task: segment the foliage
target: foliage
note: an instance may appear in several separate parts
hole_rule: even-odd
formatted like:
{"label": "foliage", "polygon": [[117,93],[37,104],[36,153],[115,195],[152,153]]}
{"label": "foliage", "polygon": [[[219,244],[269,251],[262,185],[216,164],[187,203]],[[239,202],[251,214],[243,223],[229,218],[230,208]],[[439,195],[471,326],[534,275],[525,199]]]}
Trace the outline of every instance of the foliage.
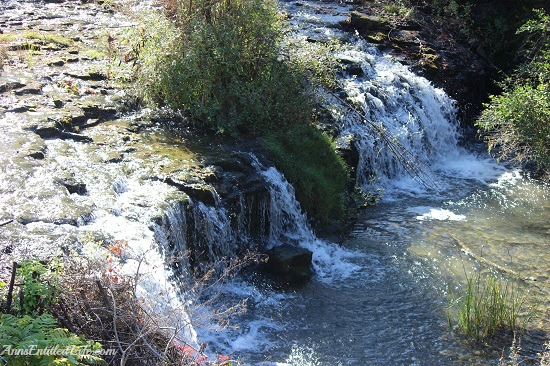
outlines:
{"label": "foliage", "polygon": [[[55,263],[48,266],[38,261],[26,261],[18,265],[17,280],[19,284],[18,303],[13,309],[5,309],[18,315],[2,314],[0,320],[0,345],[4,346],[0,359],[0,364],[19,365],[48,365],[52,364],[67,365],[78,365],[102,363],[102,359],[95,353],[101,349],[101,344],[91,341],[85,341],[75,334],[59,326],[56,319],[49,313],[58,301],[60,292],[59,277],[61,266]],[[36,354],[41,350],[58,349],[59,353],[40,355]],[[12,349],[13,355],[6,351]]]}
{"label": "foliage", "polygon": [[324,223],[342,218],[344,210],[344,193],[347,189],[348,179],[348,170],[341,156],[336,153],[333,143],[328,136],[311,125],[296,127],[290,130],[270,133],[264,138],[267,148],[272,152],[275,165],[281,169],[289,181],[296,189],[297,198],[306,212]]}
{"label": "foliage", "polygon": [[303,93],[303,79],[291,70],[293,66],[279,58],[283,34],[281,19],[274,1],[255,0],[213,1],[200,0],[196,1],[180,1],[167,7],[171,21],[160,15],[154,16],[149,22],[154,26],[147,26],[138,31],[139,41],[132,46],[138,60],[138,81],[147,100],[163,102],[173,108],[186,110],[200,124],[220,132],[240,130],[255,133],[309,119],[308,97]]}
{"label": "foliage", "polygon": [[[523,329],[523,325],[531,318],[533,309],[527,309],[525,303],[526,295],[519,287],[509,283],[500,278],[488,277],[484,280],[478,272],[477,276],[467,277],[467,286],[464,294],[450,306],[455,306],[457,311],[457,327],[467,336],[476,341],[482,341],[499,336],[506,332],[515,332]],[[526,318],[522,321],[521,314],[529,310]],[[452,325],[451,315],[448,322]]]}
{"label": "foliage", "polygon": [[50,308],[57,301],[57,297],[59,293],[58,275],[61,268],[59,265],[53,265],[48,267],[38,261],[27,261],[21,263],[17,272],[20,283],[21,282],[19,298],[23,299],[19,303],[18,313],[22,315],[30,315],[34,316],[41,313]]}
{"label": "foliage", "polygon": [[520,67],[514,75],[501,84],[504,92],[500,95],[491,97],[491,102],[485,105],[485,109],[477,122],[480,132],[486,133],[486,137],[490,150],[499,147],[498,154],[500,158],[508,158],[517,162],[534,161],[540,170],[550,170],[550,17],[540,9],[536,14],[538,19],[529,21],[519,29],[517,33],[528,33],[525,51],[526,62]]}
{"label": "foliage", "polygon": [[336,43],[309,42],[288,36],[274,0],[225,0],[209,1],[165,0],[165,14],[152,15],[141,28],[132,31],[127,42],[131,50],[126,58],[134,61],[139,92],[147,101],[167,104],[172,108],[188,112],[194,124],[222,133],[243,133],[264,138],[275,159],[274,163],[296,187],[297,195],[307,212],[326,221],[329,216],[340,217],[342,212],[342,199],[347,183],[347,174],[342,159],[338,157],[330,140],[311,126],[316,90],[320,87],[333,87],[336,83],[337,60],[333,55],[338,47]]}
{"label": "foliage", "polygon": [[440,22],[445,28],[449,29],[454,33],[462,36],[464,42],[468,43],[475,49],[480,50],[482,55],[487,57],[496,66],[506,69],[512,67],[515,61],[514,53],[517,49],[519,38],[514,34],[516,29],[528,16],[530,10],[534,4],[543,2],[536,0],[488,0],[484,1],[462,0],[431,0],[435,15],[442,18]]}
{"label": "foliage", "polygon": [[[35,317],[28,315],[18,317],[8,314],[2,314],[0,321],[0,343],[3,347],[0,359],[0,364],[4,364],[16,366],[37,365],[75,365],[104,364],[103,360],[95,354],[101,349],[101,344],[91,341],[84,341],[79,337],[58,326],[57,321],[50,314],[45,314]],[[39,350],[56,350],[64,355],[49,354],[38,355]]]}

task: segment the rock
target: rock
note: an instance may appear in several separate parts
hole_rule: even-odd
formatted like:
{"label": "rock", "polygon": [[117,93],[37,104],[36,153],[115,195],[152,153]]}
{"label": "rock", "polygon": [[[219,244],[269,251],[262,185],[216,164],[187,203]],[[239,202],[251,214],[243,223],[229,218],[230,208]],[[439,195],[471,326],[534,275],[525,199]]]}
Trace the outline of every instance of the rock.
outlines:
{"label": "rock", "polygon": [[219,167],[225,171],[238,172],[243,172],[247,170],[245,165],[236,157],[228,157],[223,159],[217,159],[209,160],[205,161],[204,165],[213,165]]}
{"label": "rock", "polygon": [[176,178],[169,177],[164,180],[164,182],[170,185],[187,194],[191,198],[202,202],[206,205],[215,205],[217,200],[216,198],[217,196],[215,192],[212,187],[199,184],[191,184]]}
{"label": "rock", "polygon": [[281,277],[289,283],[297,283],[305,281],[310,278],[311,274],[312,252],[306,249],[285,244],[274,248],[266,252],[269,257],[266,266],[268,271]]}
{"label": "rock", "polygon": [[62,100],[57,98],[55,98],[53,99],[53,103],[56,109],[57,108],[61,108],[63,105],[64,104]]}
{"label": "rock", "polygon": [[[355,136],[352,134],[348,134],[346,135],[342,135],[337,138],[335,142],[336,148],[352,171],[356,171],[355,170],[359,163],[360,154],[355,143]],[[354,176],[354,174],[351,175]]]}
{"label": "rock", "polygon": [[[74,71],[72,72],[68,71],[64,73],[71,77],[79,79],[86,81],[101,81],[106,79],[105,75],[97,71]],[[68,59],[67,57],[67,62],[72,62]]]}
{"label": "rock", "polygon": [[97,104],[92,104],[88,105],[81,106],[84,113],[84,117],[91,119],[108,119],[112,117],[117,113],[116,109],[111,107]]}
{"label": "rock", "polygon": [[363,75],[364,72],[360,61],[358,61],[344,55],[343,55],[339,57],[338,56],[338,61],[344,66],[344,70],[350,75],[353,75],[358,76]]}
{"label": "rock", "polygon": [[44,152],[40,151],[38,151],[28,154],[28,156],[38,160],[42,160],[46,157],[45,156]]}
{"label": "rock", "polygon": [[48,66],[61,66],[65,65],[65,61],[61,59],[55,59],[57,60],[53,60],[48,63]]}
{"label": "rock", "polygon": [[18,90],[14,91],[14,94],[18,96],[27,95],[36,95],[41,93],[44,86],[45,85],[40,83],[36,83],[31,85],[22,88]]}
{"label": "rock", "polygon": [[350,16],[349,23],[353,28],[366,31],[373,32],[387,31],[390,30],[390,26],[388,22],[383,18],[372,15],[368,15],[357,11],[353,11]]}
{"label": "rock", "polygon": [[49,138],[55,138],[59,137],[60,133],[60,130],[56,127],[54,123],[51,124],[53,125],[45,126],[41,126],[34,129],[34,132],[42,138],[46,139]]}
{"label": "rock", "polygon": [[10,81],[2,84],[0,84],[0,93],[5,93],[5,92],[21,88],[25,86],[23,83],[14,81]]}
{"label": "rock", "polygon": [[75,178],[62,178],[58,180],[58,183],[64,186],[70,194],[86,195],[87,193],[87,188],[85,183],[77,181]]}

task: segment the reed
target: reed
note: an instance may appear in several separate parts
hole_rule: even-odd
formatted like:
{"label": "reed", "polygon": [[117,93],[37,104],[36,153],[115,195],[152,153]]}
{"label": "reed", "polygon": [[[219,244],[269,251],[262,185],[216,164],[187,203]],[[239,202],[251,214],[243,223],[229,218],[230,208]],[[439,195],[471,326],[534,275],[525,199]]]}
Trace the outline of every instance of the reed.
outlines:
{"label": "reed", "polygon": [[[456,307],[456,322],[457,328],[474,341],[478,342],[522,331],[534,314],[534,308],[526,303],[527,293],[512,281],[507,281],[501,277],[497,278],[490,276],[483,279],[479,273],[474,276],[467,276],[467,285],[464,294],[455,301],[450,307]],[[449,314],[449,324],[453,323]]]}

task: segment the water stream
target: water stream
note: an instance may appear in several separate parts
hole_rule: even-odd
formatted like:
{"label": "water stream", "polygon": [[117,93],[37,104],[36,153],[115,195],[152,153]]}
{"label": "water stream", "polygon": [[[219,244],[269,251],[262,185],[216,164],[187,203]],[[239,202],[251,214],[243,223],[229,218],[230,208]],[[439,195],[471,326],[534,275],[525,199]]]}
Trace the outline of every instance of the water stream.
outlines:
{"label": "water stream", "polygon": [[[337,105],[332,109],[342,125],[341,136],[352,136],[359,153],[357,183],[368,190],[382,188],[382,199],[376,206],[368,208],[356,223],[349,238],[339,245],[316,238],[304,219],[291,188],[281,175],[272,168],[263,172],[272,186],[273,206],[278,206],[282,219],[276,227],[282,228],[300,245],[314,251],[315,277],[307,284],[294,288],[281,287],[260,276],[244,276],[224,288],[224,296],[229,300],[248,298],[249,311],[237,321],[241,329],[217,331],[200,330],[212,348],[250,363],[269,362],[297,365],[396,365],[497,364],[502,350],[474,351],[460,335],[453,333],[447,323],[446,310],[451,298],[462,290],[467,277],[477,273],[502,276],[526,291],[529,304],[539,303],[540,314],[530,327],[548,332],[550,256],[547,251],[550,240],[550,187],[517,171],[497,164],[478,146],[459,146],[460,137],[454,103],[445,93],[365,42],[343,35],[331,26],[340,20],[345,8],[331,7],[328,11],[317,4],[301,2],[298,6],[290,3],[291,22],[300,29],[300,34],[318,39],[331,38],[345,39],[346,43],[341,56],[360,65],[364,73],[359,76],[344,76],[342,83],[350,101],[364,117],[380,126],[428,167],[426,173],[433,184],[429,187],[408,174],[374,131],[346,105]],[[530,354],[541,350],[542,339],[526,336],[525,347]]]}
{"label": "water stream", "polygon": [[[349,7],[305,2],[285,4],[299,37],[341,39],[344,45],[339,56],[361,67],[362,73],[342,76],[342,89],[361,116],[349,111],[349,105],[327,98],[340,128],[339,137],[352,139],[359,154],[357,183],[367,191],[381,190],[381,202],[363,211],[346,241],[336,243],[316,237],[297,201],[293,189],[280,172],[246,153],[253,167],[248,167],[267,188],[267,196],[246,197],[244,191],[236,192],[234,207],[215,195],[213,204],[206,204],[165,183],[167,175],[204,186],[204,159],[190,149],[192,142],[151,126],[137,133],[130,117],[102,123],[85,131],[94,143],[54,139],[42,140],[26,129],[45,113],[31,111],[23,116],[8,110],[0,116],[2,162],[0,208],[2,218],[13,218],[15,223],[0,230],[0,243],[13,246],[25,256],[38,255],[51,256],[74,246],[88,233],[101,234],[104,240],[128,242],[124,268],[130,274],[140,265],[136,258],[147,256],[145,271],[150,274],[140,290],[154,301],[157,312],[167,310],[168,322],[185,324],[181,337],[197,347],[200,341],[208,342],[207,353],[230,355],[249,364],[269,362],[296,365],[431,365],[496,363],[501,351],[476,352],[448,328],[445,312],[450,294],[463,288],[466,273],[479,270],[485,275],[500,274],[528,291],[529,302],[538,302],[541,310],[531,328],[549,331],[550,223],[550,187],[519,172],[497,164],[477,146],[461,147],[454,103],[445,93],[377,49],[335,27],[349,13]],[[232,319],[239,328],[211,328],[207,322],[195,323],[184,311],[192,301],[182,295],[172,267],[165,265],[171,255],[184,255],[193,246],[201,251],[200,261],[233,255],[246,247],[270,247],[288,242],[312,250],[314,275],[310,281],[298,287],[288,287],[263,274],[246,272],[218,289],[226,306],[244,300],[249,311]],[[381,127],[420,160],[431,183],[429,187],[407,173],[365,119]],[[55,89],[67,78],[58,69],[33,70],[50,78],[45,88]],[[86,22],[99,27],[110,22],[108,16],[94,11]],[[15,10],[34,15],[38,3],[14,3]],[[534,351],[540,351],[542,340],[535,333],[524,341]],[[26,154],[36,147],[45,153],[45,160],[31,160]],[[86,192],[70,192],[66,186],[84,183]],[[86,9],[69,9],[82,18]],[[188,268],[185,259],[175,267]]]}

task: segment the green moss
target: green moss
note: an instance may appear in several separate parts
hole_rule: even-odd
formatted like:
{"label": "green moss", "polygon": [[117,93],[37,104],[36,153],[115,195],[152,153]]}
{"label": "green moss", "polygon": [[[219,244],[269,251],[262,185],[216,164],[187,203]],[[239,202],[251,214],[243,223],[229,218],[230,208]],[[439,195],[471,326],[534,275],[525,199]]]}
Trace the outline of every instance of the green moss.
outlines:
{"label": "green moss", "polygon": [[23,38],[28,39],[33,39],[40,40],[66,46],[70,46],[74,44],[74,41],[71,39],[53,34],[51,34],[29,30],[24,32]]}
{"label": "green moss", "polygon": [[289,182],[295,187],[297,199],[307,213],[324,224],[337,221],[343,218],[345,194],[348,185],[349,177],[348,169],[341,156],[337,154],[333,143],[329,136],[318,130],[312,125],[305,125],[295,127],[287,131],[269,133],[263,140],[272,154],[276,167],[281,170]]}
{"label": "green moss", "polygon": [[11,42],[19,40],[40,40],[40,41],[52,43],[63,46],[72,46],[75,42],[71,39],[53,34],[29,30],[23,32],[15,33],[0,34],[0,42]]}

